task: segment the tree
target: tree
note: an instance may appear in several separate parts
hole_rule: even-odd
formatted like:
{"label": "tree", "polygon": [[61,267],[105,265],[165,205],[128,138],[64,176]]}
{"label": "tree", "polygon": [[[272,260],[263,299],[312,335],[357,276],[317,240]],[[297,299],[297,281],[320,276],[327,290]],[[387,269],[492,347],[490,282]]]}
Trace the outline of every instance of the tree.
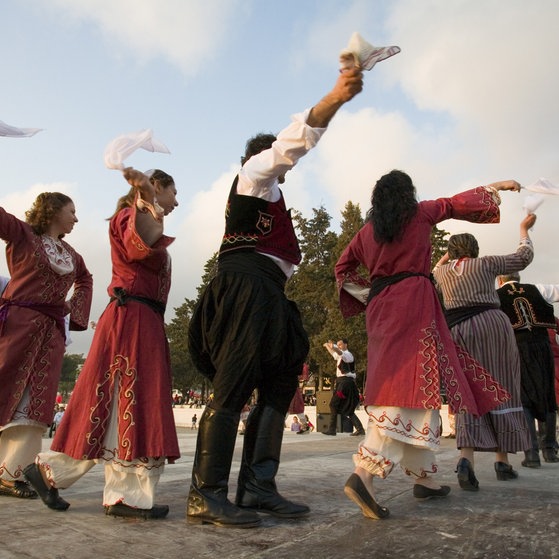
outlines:
{"label": "tree", "polygon": [[175,309],[175,316],[166,327],[166,333],[169,341],[171,368],[173,379],[173,386],[181,390],[185,394],[189,389],[200,388],[204,399],[208,390],[208,382],[204,376],[199,373],[193,363],[188,350],[188,331],[191,318],[196,304],[204,290],[215,274],[217,267],[217,252],[205,264],[201,283],[197,288],[198,296],[196,301],[186,298],[183,304]]}
{"label": "tree", "polygon": [[60,380],[59,381],[59,391],[62,395],[64,399],[73,391],[75,383],[85,360],[83,354],[65,354],[63,357]]}
{"label": "tree", "polygon": [[446,252],[447,248],[449,232],[439,229],[435,226],[432,231],[431,236],[432,251],[431,260],[431,270],[435,265]]}
{"label": "tree", "polygon": [[317,347],[317,338],[323,331],[330,320],[330,312],[332,308],[332,292],[334,284],[333,266],[334,262],[334,250],[337,240],[337,235],[329,230],[331,217],[324,208],[313,209],[313,217],[309,219],[304,218],[301,213],[296,213],[293,219],[299,234],[299,240],[303,257],[301,263],[292,277],[286,285],[286,296],[296,302],[300,311],[305,329],[309,337],[311,346],[308,360],[310,371],[318,377],[321,347]]}

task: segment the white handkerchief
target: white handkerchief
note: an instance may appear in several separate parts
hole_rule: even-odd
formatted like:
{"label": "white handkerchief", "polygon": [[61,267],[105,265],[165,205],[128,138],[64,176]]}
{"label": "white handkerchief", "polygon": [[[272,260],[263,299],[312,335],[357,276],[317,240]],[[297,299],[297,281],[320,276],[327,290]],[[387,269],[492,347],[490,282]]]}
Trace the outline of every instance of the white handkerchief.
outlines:
{"label": "white handkerchief", "polygon": [[523,206],[527,213],[535,213],[536,209],[543,203],[544,197],[537,194],[534,194],[526,196]]}
{"label": "white handkerchief", "polygon": [[366,41],[358,32],[354,32],[350,39],[348,46],[340,53],[340,70],[356,67],[366,70],[371,70],[375,64],[400,52],[399,46],[379,47],[375,47]]}
{"label": "white handkerchief", "polygon": [[123,170],[125,167],[123,163],[130,155],[140,148],[151,152],[170,153],[168,149],[164,144],[153,137],[153,133],[151,129],[147,129],[138,132],[121,135],[111,141],[105,149],[104,158],[105,164],[107,168],[112,169]]}
{"label": "white handkerchief", "polygon": [[19,128],[8,125],[2,121],[0,121],[0,136],[7,137],[30,137],[43,130],[38,128]]}
{"label": "white handkerchief", "polygon": [[548,194],[559,195],[559,187],[555,185],[548,180],[544,178],[539,178],[538,180],[531,184],[527,186],[522,186],[527,190],[533,192],[544,194]]}

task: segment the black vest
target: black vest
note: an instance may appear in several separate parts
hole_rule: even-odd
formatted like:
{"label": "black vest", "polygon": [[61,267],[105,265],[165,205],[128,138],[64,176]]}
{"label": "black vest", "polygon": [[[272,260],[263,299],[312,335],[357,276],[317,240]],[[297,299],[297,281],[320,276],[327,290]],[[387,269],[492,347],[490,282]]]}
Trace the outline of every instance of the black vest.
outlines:
{"label": "black vest", "polygon": [[225,231],[219,253],[221,255],[240,250],[247,251],[255,251],[285,260],[295,265],[299,264],[301,260],[301,253],[291,218],[290,211],[286,209],[283,193],[277,202],[272,202],[256,197],[236,194],[236,190],[238,179],[238,175],[234,180],[227,203]]}
{"label": "black vest", "polygon": [[516,282],[512,282],[505,285],[497,290],[501,304],[501,310],[506,313],[510,320],[514,330],[525,328],[529,329],[536,328],[555,328],[554,306],[545,300],[537,288],[531,284],[524,284]]}

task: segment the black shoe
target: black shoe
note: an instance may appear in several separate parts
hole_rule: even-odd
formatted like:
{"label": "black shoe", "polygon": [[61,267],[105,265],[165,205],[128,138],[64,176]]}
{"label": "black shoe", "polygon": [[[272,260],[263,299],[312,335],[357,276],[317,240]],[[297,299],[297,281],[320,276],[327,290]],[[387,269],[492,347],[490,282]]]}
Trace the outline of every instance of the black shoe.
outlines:
{"label": "black shoe", "polygon": [[350,499],[360,507],[364,516],[373,519],[383,519],[389,516],[389,512],[388,508],[379,505],[368,491],[360,478],[357,474],[353,473],[348,479],[344,487],[344,492],[347,496]]}
{"label": "black shoe", "polygon": [[30,486],[27,482],[19,480],[14,480],[13,485],[5,482],[4,480],[0,480],[0,495],[8,496],[25,499],[36,499],[38,496],[37,492],[33,489]]}
{"label": "black shoe", "polygon": [[494,466],[496,474],[498,480],[503,481],[514,479],[518,479],[518,473],[513,469],[511,465],[501,462],[495,462]]}
{"label": "black shoe", "polygon": [[54,510],[64,511],[68,509],[71,503],[69,503],[59,496],[58,489],[53,487],[48,487],[44,481],[40,469],[36,463],[33,463],[24,468],[23,472],[26,479],[34,488],[45,505]]}
{"label": "black shoe", "polygon": [[559,457],[557,456],[557,452],[555,449],[551,449],[547,448],[542,450],[542,454],[545,462],[551,463],[555,463],[559,462]]}
{"label": "black shoe", "polygon": [[121,503],[105,506],[105,514],[111,516],[127,518],[156,519],[165,518],[169,511],[169,507],[166,505],[155,505],[150,509],[143,509],[129,506]]}
{"label": "black shoe", "polygon": [[470,461],[465,458],[461,458],[458,462],[457,466],[455,471],[456,471],[460,487],[464,490],[469,491],[479,491],[479,483],[476,477]]}
{"label": "black shoe", "polygon": [[521,461],[521,465],[524,467],[532,468],[536,469],[541,467],[541,464],[539,456],[539,452],[533,449],[525,452],[525,459]]}
{"label": "black shoe", "polygon": [[417,499],[425,500],[437,497],[443,497],[447,496],[450,492],[450,486],[442,486],[438,489],[433,489],[420,484],[416,483],[413,488],[413,496]]}
{"label": "black shoe", "polygon": [[327,431],[322,432],[322,434],[331,436],[335,436],[337,435],[336,431],[327,430]]}
{"label": "black shoe", "polygon": [[364,429],[359,429],[361,430],[354,431],[354,432],[349,435],[351,436],[365,436],[366,433]]}

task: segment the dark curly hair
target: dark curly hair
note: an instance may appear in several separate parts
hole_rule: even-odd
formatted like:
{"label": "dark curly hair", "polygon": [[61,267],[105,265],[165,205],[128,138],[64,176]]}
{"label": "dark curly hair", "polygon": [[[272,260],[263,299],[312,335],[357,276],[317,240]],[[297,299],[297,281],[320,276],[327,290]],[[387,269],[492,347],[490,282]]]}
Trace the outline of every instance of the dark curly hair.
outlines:
{"label": "dark curly hair", "polygon": [[[154,186],[157,182],[162,188],[166,188],[175,184],[172,176],[159,169],[155,169],[144,172],[149,176],[150,181]],[[137,190],[133,186],[127,194],[119,198],[115,211],[111,217],[108,220],[112,219],[118,212],[127,207],[133,206]]]}
{"label": "dark curly hair", "polygon": [[373,190],[371,198],[371,206],[367,213],[367,221],[372,222],[375,240],[380,243],[388,243],[392,242],[400,237],[405,227],[417,212],[418,203],[416,197],[416,190],[409,175],[399,170],[392,170],[391,172],[382,176],[377,182]]}
{"label": "dark curly hair", "polygon": [[257,154],[267,149],[269,149],[276,140],[277,139],[275,135],[268,133],[260,133],[249,139],[246,144],[245,149],[245,154],[241,158],[241,165],[244,165],[252,156]]}
{"label": "dark curly hair", "polygon": [[472,234],[466,233],[452,235],[449,239],[447,249],[450,259],[455,260],[464,257],[477,258],[479,254],[479,246],[477,240]]}
{"label": "dark curly hair", "polygon": [[[41,235],[45,233],[52,222],[56,214],[65,206],[73,202],[71,198],[64,194],[59,192],[45,192],[38,195],[30,209],[25,212],[26,221],[37,235]],[[63,234],[59,236],[62,238]]]}

